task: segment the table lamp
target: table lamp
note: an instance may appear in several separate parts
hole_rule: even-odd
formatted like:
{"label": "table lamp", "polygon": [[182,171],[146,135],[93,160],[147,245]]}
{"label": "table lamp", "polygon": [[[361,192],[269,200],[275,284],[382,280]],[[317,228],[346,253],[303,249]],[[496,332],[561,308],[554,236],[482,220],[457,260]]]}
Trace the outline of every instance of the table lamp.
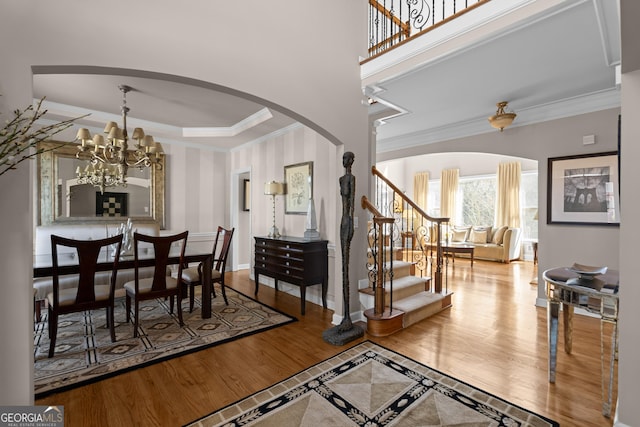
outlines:
{"label": "table lamp", "polygon": [[282,195],[286,194],[286,184],[277,182],[276,181],[273,181],[265,183],[264,195],[272,195],[272,209],[273,213],[272,217],[273,219],[273,223],[270,231],[268,237],[276,238],[281,237],[279,230],[276,226],[275,219],[275,199],[277,195]]}

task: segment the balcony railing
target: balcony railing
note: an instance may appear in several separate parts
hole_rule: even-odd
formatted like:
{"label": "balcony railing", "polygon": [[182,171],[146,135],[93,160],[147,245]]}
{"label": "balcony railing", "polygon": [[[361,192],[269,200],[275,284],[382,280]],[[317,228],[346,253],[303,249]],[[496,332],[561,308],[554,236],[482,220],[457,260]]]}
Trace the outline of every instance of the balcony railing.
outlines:
{"label": "balcony railing", "polygon": [[369,0],[368,32],[369,36],[369,58],[378,55],[409,39],[422,34],[491,0]]}

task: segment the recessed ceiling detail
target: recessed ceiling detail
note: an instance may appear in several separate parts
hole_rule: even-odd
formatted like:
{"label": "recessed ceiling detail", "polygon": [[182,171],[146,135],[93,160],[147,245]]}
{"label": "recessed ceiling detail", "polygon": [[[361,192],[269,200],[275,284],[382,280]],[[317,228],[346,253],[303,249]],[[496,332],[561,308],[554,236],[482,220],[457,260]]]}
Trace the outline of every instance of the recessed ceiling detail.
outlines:
{"label": "recessed ceiling detail", "polygon": [[229,127],[193,127],[183,128],[182,132],[182,136],[187,137],[233,137],[270,119],[274,116],[268,108],[264,108],[252,115]]}

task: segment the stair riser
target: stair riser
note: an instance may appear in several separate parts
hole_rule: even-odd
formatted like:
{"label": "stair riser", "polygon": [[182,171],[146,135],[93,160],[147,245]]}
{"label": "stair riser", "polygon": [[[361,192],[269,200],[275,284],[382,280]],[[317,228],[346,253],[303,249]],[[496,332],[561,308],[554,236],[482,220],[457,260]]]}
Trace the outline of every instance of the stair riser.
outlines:
{"label": "stair riser", "polygon": [[416,310],[405,312],[403,319],[403,328],[406,328],[416,323],[434,315],[450,307],[451,307],[451,298],[446,298],[444,299],[430,304],[422,307]]}
{"label": "stair riser", "polygon": [[[393,296],[395,301],[401,300],[412,296],[418,293],[428,290],[428,285],[423,282],[407,287],[398,289],[394,289]],[[391,297],[389,292],[386,292],[385,299],[385,306],[389,306]]]}

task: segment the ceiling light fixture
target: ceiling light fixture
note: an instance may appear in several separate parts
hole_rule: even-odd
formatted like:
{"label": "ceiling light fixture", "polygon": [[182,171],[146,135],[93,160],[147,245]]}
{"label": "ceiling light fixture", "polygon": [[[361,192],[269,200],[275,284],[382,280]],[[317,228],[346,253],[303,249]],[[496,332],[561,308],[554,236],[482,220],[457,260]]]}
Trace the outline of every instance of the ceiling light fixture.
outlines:
{"label": "ceiling light fixture", "polygon": [[136,141],[135,149],[128,149],[127,114],[130,110],[126,105],[126,94],[133,89],[126,85],[118,85],[119,89],[123,94],[123,103],[121,107],[122,117],[122,128],[119,128],[116,122],[108,122],[104,130],[107,139],[98,133],[92,137],[88,129],[84,128],[79,129],[76,138],[81,141],[76,157],[83,160],[87,160],[90,164],[83,170],[79,167],[75,170],[79,182],[90,184],[99,188],[103,194],[105,187],[126,186],[127,171],[129,167],[137,167],[141,169],[154,167],[158,169],[162,169],[163,154],[161,145],[155,142],[150,134],[146,136],[142,128],[135,128],[131,138]]}
{"label": "ceiling light fixture", "polygon": [[493,128],[499,129],[502,132],[504,128],[510,126],[517,115],[512,112],[507,113],[503,110],[507,107],[508,102],[503,101],[496,104],[498,108],[496,114],[488,118],[488,120]]}

